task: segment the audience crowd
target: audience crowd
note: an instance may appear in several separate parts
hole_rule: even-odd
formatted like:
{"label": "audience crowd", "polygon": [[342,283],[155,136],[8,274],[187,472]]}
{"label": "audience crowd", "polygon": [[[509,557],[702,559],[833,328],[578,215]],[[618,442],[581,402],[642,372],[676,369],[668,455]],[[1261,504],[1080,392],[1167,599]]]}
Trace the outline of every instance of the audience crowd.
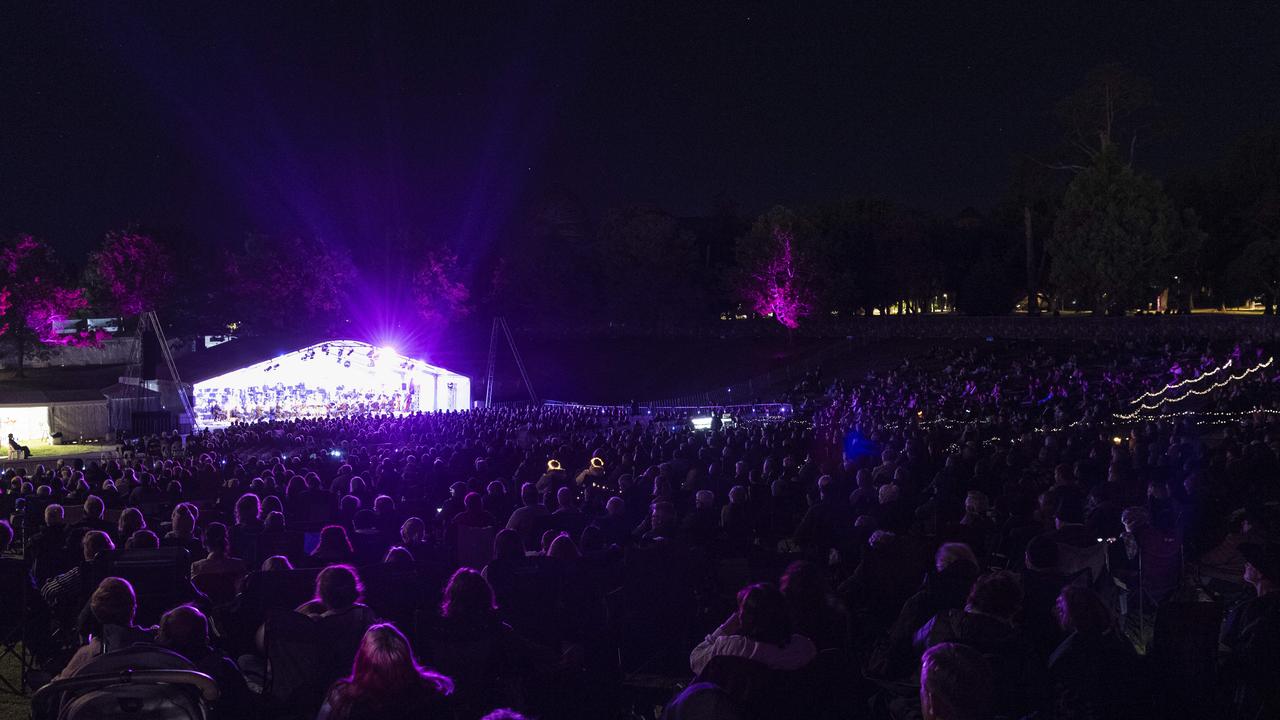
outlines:
{"label": "audience crowd", "polygon": [[35,699],[36,716],[51,717],[74,696],[91,703],[93,690],[67,681],[133,669],[201,672],[213,681],[203,700],[219,718],[752,718],[1003,718],[1280,717],[1280,545],[1271,540],[1280,494],[1280,431],[1272,389],[1278,374],[1262,347],[1174,344],[1149,349],[1082,343],[1068,354],[1015,344],[988,343],[968,350],[940,349],[857,378],[813,372],[787,394],[798,410],[793,418],[720,417],[699,431],[684,417],[640,408],[508,407],[451,414],[371,415],[255,423],[127,442],[117,459],[7,470],[0,491],[4,637],[30,655],[29,687],[54,682]]}

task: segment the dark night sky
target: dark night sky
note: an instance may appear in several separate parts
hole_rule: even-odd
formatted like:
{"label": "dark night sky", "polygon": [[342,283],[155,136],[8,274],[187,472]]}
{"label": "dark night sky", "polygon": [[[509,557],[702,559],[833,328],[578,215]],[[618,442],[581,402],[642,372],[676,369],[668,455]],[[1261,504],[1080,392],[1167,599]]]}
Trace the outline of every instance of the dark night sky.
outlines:
{"label": "dark night sky", "polygon": [[71,250],[93,245],[105,230],[132,223],[180,229],[193,239],[234,243],[249,230],[313,232],[358,246],[401,231],[467,244],[487,243],[521,199],[570,192],[594,212],[633,201],[651,201],[679,214],[708,213],[723,198],[752,214],[775,202],[800,203],[851,193],[880,195],[943,214],[999,201],[1014,154],[1044,147],[1058,138],[1050,108],[1097,64],[1116,60],[1151,78],[1158,100],[1180,123],[1180,133],[1138,159],[1156,173],[1209,161],[1237,134],[1280,118],[1280,11],[1263,4],[1203,3],[1173,11],[1168,3],[1055,4],[1031,3],[814,4],[622,3],[272,3],[8,2],[0,12],[0,233],[32,232]]}

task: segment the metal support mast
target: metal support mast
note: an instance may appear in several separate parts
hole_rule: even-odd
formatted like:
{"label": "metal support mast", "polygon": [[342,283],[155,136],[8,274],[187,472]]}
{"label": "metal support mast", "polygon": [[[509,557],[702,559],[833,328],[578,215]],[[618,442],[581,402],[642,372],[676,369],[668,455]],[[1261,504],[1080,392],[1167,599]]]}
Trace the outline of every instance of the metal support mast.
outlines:
{"label": "metal support mast", "polygon": [[495,317],[491,331],[486,381],[485,400],[485,407],[492,407],[492,397],[497,357],[497,351],[499,332],[505,337],[531,401],[536,404],[538,400],[521,355],[515,343],[514,338],[504,317]]}
{"label": "metal support mast", "polygon": [[189,398],[184,388],[164,332],[154,311],[148,311],[143,316],[144,323],[148,324],[155,334],[159,347],[172,381],[181,400],[184,411],[190,420],[192,429],[198,428],[198,422]]}

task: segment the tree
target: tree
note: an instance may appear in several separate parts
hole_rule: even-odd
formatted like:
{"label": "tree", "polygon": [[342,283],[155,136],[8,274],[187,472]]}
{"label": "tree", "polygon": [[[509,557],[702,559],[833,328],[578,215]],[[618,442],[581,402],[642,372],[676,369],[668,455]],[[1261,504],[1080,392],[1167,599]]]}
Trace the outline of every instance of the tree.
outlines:
{"label": "tree", "polygon": [[995,213],[996,224],[1010,230],[1016,229],[1022,240],[1016,255],[1025,275],[1025,289],[1029,299],[1028,313],[1034,316],[1039,314],[1039,296],[1047,293],[1045,273],[1046,255],[1042,248],[1052,230],[1070,176],[1024,155],[1014,160],[1009,187]]}
{"label": "tree", "polygon": [[470,309],[469,302],[470,296],[467,286],[458,279],[459,269],[456,255],[446,249],[430,251],[414,277],[414,298],[419,315],[430,324],[444,326],[469,314]]}
{"label": "tree", "polygon": [[797,218],[791,210],[779,207],[762,216],[739,244],[738,250],[739,268],[739,294],[755,313],[771,316],[790,330],[797,328],[801,319],[809,315],[814,308],[816,278],[810,259],[800,247],[796,234]]}
{"label": "tree", "polygon": [[1229,274],[1239,286],[1250,294],[1262,294],[1265,303],[1264,314],[1269,315],[1275,314],[1275,308],[1280,299],[1280,235],[1265,235],[1248,244],[1229,267]]}
{"label": "tree", "polygon": [[240,316],[238,320],[248,332],[278,331],[305,326],[331,331],[341,328],[347,319],[345,313],[348,292],[353,276],[351,258],[343,249],[317,238],[252,235],[247,238],[243,250],[227,257],[228,284]]}
{"label": "tree", "polygon": [[83,289],[64,286],[65,273],[51,247],[29,235],[22,235],[0,249],[0,293],[3,297],[0,307],[2,314],[0,334],[12,344],[17,360],[17,376],[23,377],[25,360],[43,355],[51,345],[91,345],[99,343],[103,338],[102,332],[91,333],[86,330],[68,334],[61,332],[63,322],[89,306]]}
{"label": "tree", "polygon": [[1051,237],[1046,248],[1052,257],[1051,276],[1053,281],[1098,312],[1111,308],[1122,310],[1152,295],[1155,289],[1166,288],[1171,277],[1172,260],[1178,252],[1178,244],[1187,240],[1174,207],[1157,182],[1148,176],[1139,174],[1109,151],[1099,155],[1093,166],[1076,176],[1067,191]]}
{"label": "tree", "polygon": [[1094,68],[1086,78],[1084,84],[1056,104],[1056,114],[1064,129],[1069,155],[1085,158],[1088,162],[1096,161],[1102,154],[1113,151],[1129,165],[1133,164],[1139,144],[1147,142],[1162,133],[1154,113],[1156,106],[1150,82],[1119,64],[1106,64]]}
{"label": "tree", "polygon": [[593,304],[580,301],[584,297],[595,296],[598,271],[592,264],[590,221],[583,205],[572,193],[560,190],[533,201],[520,212],[513,214],[511,227],[487,276],[491,291],[489,300],[495,313],[529,319],[553,317],[555,321],[577,320],[600,309]]}
{"label": "tree", "polygon": [[595,267],[592,274],[600,279],[598,298],[606,319],[612,322],[677,324],[695,318],[701,313],[710,314],[705,269],[697,256],[695,236],[681,226],[674,216],[653,205],[634,205],[608,211],[600,225],[592,255]]}
{"label": "tree", "polygon": [[958,309],[968,315],[1007,315],[1015,306],[1019,289],[1016,270],[996,258],[987,256],[970,265],[961,286],[955,296],[955,304]]}
{"label": "tree", "polygon": [[130,231],[108,233],[101,248],[90,255],[88,270],[88,283],[96,299],[122,315],[134,315],[157,308],[172,288],[175,280],[172,256],[150,236]]}
{"label": "tree", "polygon": [[[1260,294],[1271,295],[1270,291],[1257,282],[1259,275],[1246,258],[1259,258],[1280,233],[1280,125],[1241,135],[1231,146],[1220,163],[1202,176],[1189,178],[1178,184],[1178,195],[1189,205],[1193,204],[1211,240],[1204,244],[1199,260],[1205,274],[1204,281],[1211,289],[1219,302],[1242,302]],[[1280,300],[1272,295],[1270,302]]]}
{"label": "tree", "polygon": [[940,292],[941,276],[938,255],[929,241],[925,220],[895,204],[878,199],[850,198],[820,206],[811,216],[797,216],[800,239],[806,240],[803,254],[810,258],[814,276],[812,285],[815,295],[823,300],[823,310],[850,311],[860,309],[869,315],[875,308],[887,313],[889,306],[898,305],[905,310],[924,310],[930,297]]}

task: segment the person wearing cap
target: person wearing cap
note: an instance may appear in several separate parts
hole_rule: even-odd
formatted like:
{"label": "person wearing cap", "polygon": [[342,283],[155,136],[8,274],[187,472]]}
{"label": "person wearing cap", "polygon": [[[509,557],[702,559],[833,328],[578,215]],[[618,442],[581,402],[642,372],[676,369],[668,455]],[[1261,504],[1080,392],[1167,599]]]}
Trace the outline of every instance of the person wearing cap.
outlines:
{"label": "person wearing cap", "polygon": [[1233,702],[1239,717],[1280,717],[1280,544],[1268,542],[1264,544],[1245,543],[1238,547],[1245,559],[1244,580],[1256,590],[1256,597],[1240,603],[1229,613],[1222,629],[1221,642],[1230,651],[1222,667],[1222,678],[1228,686],[1234,687]]}

